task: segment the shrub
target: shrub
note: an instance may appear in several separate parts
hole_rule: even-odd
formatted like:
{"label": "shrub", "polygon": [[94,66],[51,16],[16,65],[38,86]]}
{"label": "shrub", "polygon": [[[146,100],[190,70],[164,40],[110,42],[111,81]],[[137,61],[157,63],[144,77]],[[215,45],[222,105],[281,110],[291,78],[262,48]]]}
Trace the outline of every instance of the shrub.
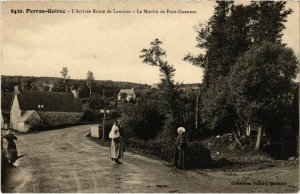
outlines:
{"label": "shrub", "polygon": [[210,152],[202,143],[198,142],[194,142],[192,143],[188,143],[186,151],[186,163],[187,167],[194,168],[207,168],[212,167],[212,160]]}
{"label": "shrub", "polygon": [[[140,139],[132,138],[126,140],[126,146],[133,148],[139,152],[152,154],[166,161],[171,162],[172,162],[174,146],[169,143],[159,140],[154,140],[144,141]],[[198,142],[190,142],[187,144],[186,153],[186,167],[189,168],[208,168],[213,167],[214,164],[212,160],[210,152],[202,143]]]}
{"label": "shrub", "polygon": [[128,112],[127,116],[123,118],[123,120],[126,136],[139,138],[144,140],[148,140],[154,138],[158,133],[161,129],[162,125],[162,121],[163,117],[162,116],[157,110],[155,107],[148,104],[142,104],[140,105],[136,105],[132,106]]}
{"label": "shrub", "polygon": [[83,114],[82,121],[92,122],[99,121],[100,121],[101,116],[102,117],[99,111],[100,110],[92,109],[88,109],[84,111]]}

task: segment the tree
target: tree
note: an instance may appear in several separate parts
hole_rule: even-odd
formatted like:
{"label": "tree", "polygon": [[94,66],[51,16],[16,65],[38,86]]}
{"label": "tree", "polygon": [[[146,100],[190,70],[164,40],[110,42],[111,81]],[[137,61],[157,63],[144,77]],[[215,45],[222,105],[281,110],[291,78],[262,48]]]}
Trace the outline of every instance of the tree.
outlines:
{"label": "tree", "polygon": [[202,120],[208,128],[215,130],[221,129],[226,130],[235,128],[239,128],[243,125],[240,121],[239,116],[235,111],[234,101],[231,98],[227,80],[232,68],[235,68],[236,62],[239,58],[253,46],[262,44],[262,40],[268,40],[274,43],[276,42],[281,43],[282,32],[287,16],[291,13],[291,9],[285,9],[286,2],[253,2],[249,5],[235,5],[229,1],[218,1],[214,14],[209,20],[207,24],[201,24],[196,29],[198,33],[196,46],[203,50],[198,56],[193,56],[189,54],[183,59],[190,62],[194,65],[204,69],[203,87],[201,91],[201,114]]}
{"label": "tree", "polygon": [[198,33],[197,40],[197,46],[205,52],[204,54],[200,54],[197,56],[193,56],[189,54],[183,59],[190,62],[194,65],[204,69],[204,73],[203,86],[200,93],[200,112],[201,118],[208,128],[212,130],[223,131],[231,130],[234,125],[234,117],[232,114],[232,107],[230,99],[228,95],[228,88],[226,78],[231,68],[240,54],[244,52],[249,48],[251,41],[248,37],[249,32],[250,12],[248,7],[241,5],[235,6],[231,1],[218,1],[214,14],[206,25],[201,23],[196,29]]}
{"label": "tree", "polygon": [[234,54],[230,48],[233,48],[232,44],[232,40],[230,40],[230,30],[228,25],[231,12],[233,6],[233,2],[229,1],[218,1],[215,10],[214,15],[210,19],[207,24],[200,24],[196,29],[198,35],[196,39],[198,43],[196,46],[205,51],[205,54],[200,54],[197,56],[193,56],[189,54],[183,59],[190,62],[194,65],[205,69],[204,81],[204,85],[208,86],[213,85],[214,79],[215,77],[225,75],[228,70],[226,69],[232,64],[231,62],[235,57],[231,56]]}
{"label": "tree", "polygon": [[101,95],[99,94],[97,94],[93,93],[90,97],[90,99],[89,108],[94,109],[102,109],[107,108],[110,104],[109,100]]}
{"label": "tree", "polygon": [[250,36],[254,44],[260,44],[265,41],[276,43],[281,43],[281,39],[283,35],[283,31],[285,28],[284,24],[287,20],[287,16],[292,13],[292,9],[286,9],[286,1],[253,1],[250,6],[252,10],[252,16]]}
{"label": "tree", "polygon": [[92,72],[90,71],[88,71],[87,74],[87,79],[86,77],[87,82],[87,86],[89,89],[89,97],[91,97],[92,91],[92,87],[94,79],[94,76]]}
{"label": "tree", "polygon": [[156,105],[149,101],[149,102],[138,105],[130,106],[128,113],[123,119],[125,125],[128,129],[127,132],[127,136],[131,137],[132,136],[147,140],[154,138],[160,131],[162,126],[162,122],[163,116],[159,113],[161,112],[157,110]]}
{"label": "tree", "polygon": [[63,67],[61,71],[60,72],[63,78],[63,81],[65,85],[65,91],[68,92],[67,79],[71,78],[68,76],[68,71],[67,67]]}
{"label": "tree", "polygon": [[177,114],[178,106],[178,93],[175,86],[173,78],[175,73],[175,68],[171,65],[167,64],[169,63],[162,58],[166,56],[166,52],[161,47],[162,42],[158,39],[156,39],[150,43],[150,48],[141,50],[142,54],[140,57],[144,60],[142,62],[148,65],[159,67],[161,74],[161,80],[160,87],[162,90],[161,97],[161,101],[164,113],[166,118],[165,121],[164,126],[166,134],[171,135],[170,138],[176,134],[174,130],[177,124],[175,123],[179,120],[175,118],[179,115]]}
{"label": "tree", "polygon": [[[294,90],[292,79],[296,77],[299,63],[292,49],[286,47],[280,44],[276,44],[269,42],[263,42],[261,46],[254,45],[237,60],[236,64],[232,69],[229,76],[230,93],[234,101],[234,108],[237,114],[240,115],[240,121],[244,123],[244,127],[248,124],[255,123],[260,126],[260,130],[266,129],[270,124],[275,122],[279,123],[286,117],[285,108],[286,101],[293,101],[289,99]],[[256,149],[260,148],[261,131],[258,136]]]}

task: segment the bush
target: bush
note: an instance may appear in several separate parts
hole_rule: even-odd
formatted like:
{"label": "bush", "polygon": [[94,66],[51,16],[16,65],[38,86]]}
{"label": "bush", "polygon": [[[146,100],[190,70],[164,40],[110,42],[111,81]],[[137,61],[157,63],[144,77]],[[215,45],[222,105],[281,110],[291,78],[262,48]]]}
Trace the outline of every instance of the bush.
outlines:
{"label": "bush", "polygon": [[186,151],[186,161],[187,167],[194,168],[207,168],[212,167],[212,160],[210,152],[202,143],[198,142],[194,142],[192,143],[188,143]]}
{"label": "bush", "polygon": [[108,119],[115,119],[115,121],[118,117],[119,119],[121,115],[120,114],[120,113],[114,110],[112,110],[107,116]]}
{"label": "bush", "polygon": [[126,136],[139,138],[144,140],[148,140],[154,138],[160,131],[162,127],[162,122],[163,118],[161,114],[159,113],[155,107],[148,104],[143,104],[141,105],[136,105],[132,106],[128,112],[127,116],[123,118],[124,127],[126,131]]}
{"label": "bush", "polygon": [[186,136],[187,140],[191,142],[198,141],[204,139],[205,139],[211,136],[211,130],[208,130],[203,127],[198,128],[200,129],[189,129],[191,130],[187,129],[186,132]]}
{"label": "bush", "polygon": [[100,121],[102,116],[99,111],[100,110],[92,109],[88,109],[84,111],[83,114],[82,121],[92,122],[99,121]]}
{"label": "bush", "polygon": [[[141,153],[145,153],[152,154],[166,161],[171,162],[172,160],[174,147],[170,144],[163,141],[159,141],[155,140],[144,141],[140,139],[132,138],[126,140],[126,146],[127,146],[136,150]],[[189,168],[208,168],[213,167],[214,164],[212,160],[210,152],[202,143],[198,142],[190,142],[187,144],[186,153],[186,167]]]}

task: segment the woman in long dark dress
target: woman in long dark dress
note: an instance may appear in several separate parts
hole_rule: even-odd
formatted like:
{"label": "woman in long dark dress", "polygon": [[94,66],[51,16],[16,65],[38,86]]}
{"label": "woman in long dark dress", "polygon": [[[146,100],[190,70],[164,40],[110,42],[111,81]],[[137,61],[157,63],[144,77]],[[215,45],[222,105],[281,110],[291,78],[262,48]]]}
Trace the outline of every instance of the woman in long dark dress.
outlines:
{"label": "woman in long dark dress", "polygon": [[186,146],[185,129],[183,127],[179,127],[177,130],[178,134],[174,147],[173,154],[173,162],[174,168],[186,169],[185,168],[185,154]]}
{"label": "woman in long dark dress", "polygon": [[4,136],[2,137],[6,139],[8,143],[7,146],[7,150],[8,158],[10,165],[14,165],[13,164],[18,158],[18,154],[15,142],[13,141],[18,139],[17,138],[11,131],[12,130],[8,130],[7,134],[6,135],[2,135]]}

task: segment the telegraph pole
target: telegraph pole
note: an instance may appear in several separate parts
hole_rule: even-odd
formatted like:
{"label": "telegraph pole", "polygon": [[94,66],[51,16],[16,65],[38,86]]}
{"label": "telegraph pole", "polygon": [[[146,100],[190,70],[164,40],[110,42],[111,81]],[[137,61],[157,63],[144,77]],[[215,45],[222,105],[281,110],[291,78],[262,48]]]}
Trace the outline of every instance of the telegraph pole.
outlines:
{"label": "telegraph pole", "polygon": [[103,120],[103,124],[102,137],[102,141],[106,140],[105,139],[105,124],[106,114],[106,110],[104,107],[104,113]]}

